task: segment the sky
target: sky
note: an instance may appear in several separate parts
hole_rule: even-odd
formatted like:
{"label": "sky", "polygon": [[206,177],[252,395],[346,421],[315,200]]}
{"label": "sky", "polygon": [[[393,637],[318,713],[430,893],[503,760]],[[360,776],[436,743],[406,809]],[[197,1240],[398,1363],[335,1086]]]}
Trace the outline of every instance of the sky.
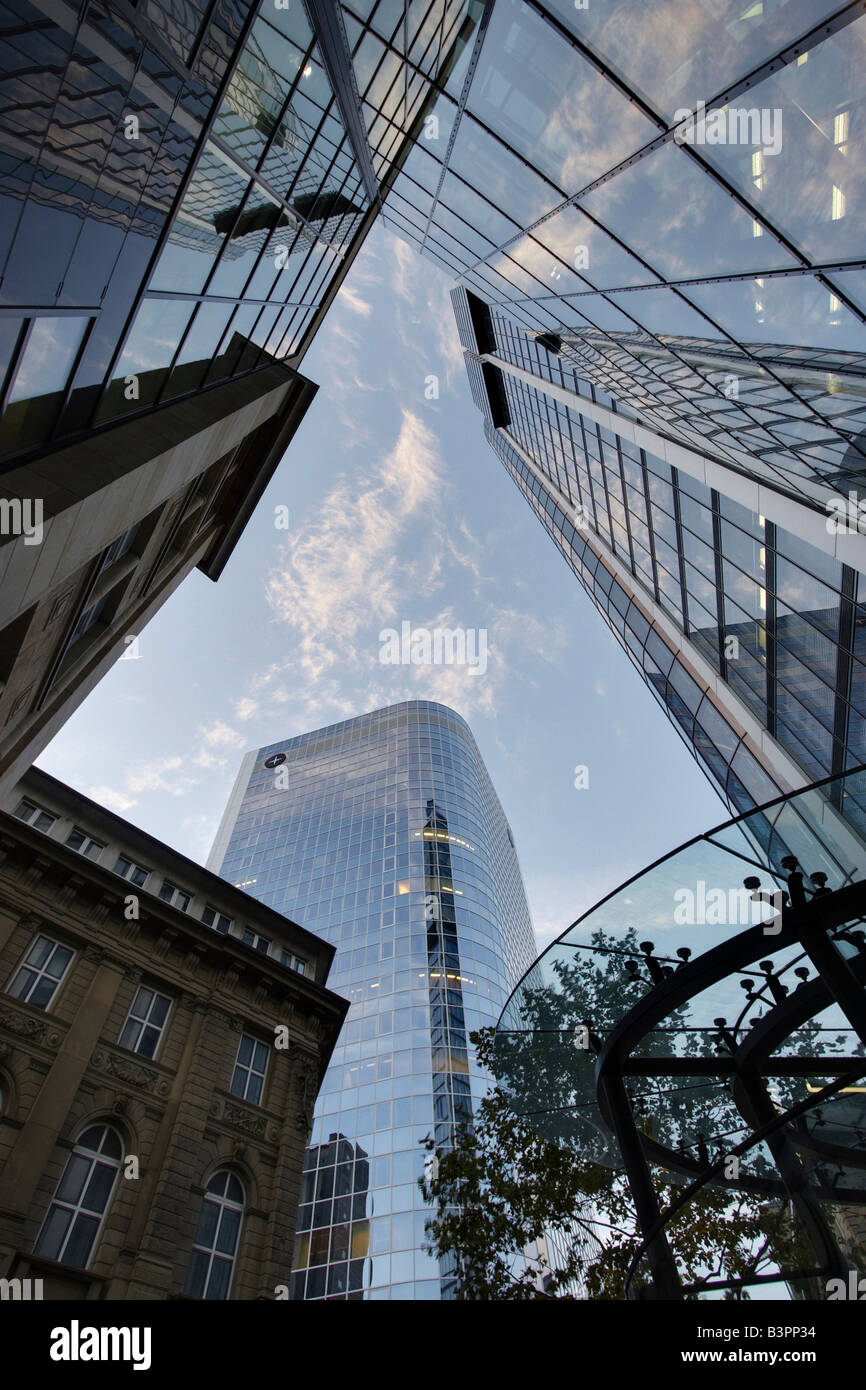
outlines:
{"label": "sky", "polygon": [[[513,830],[540,950],[617,884],[690,837],[727,819],[727,811],[483,437],[482,417],[472,402],[449,297],[450,277],[378,223],[368,238],[302,366],[320,389],[217,584],[194,570],[139,637],[138,656],[119,660],[36,762],[41,767],[198,862],[205,861],[243,752],[405,699],[432,699],[450,706],[467,718]],[[380,633],[405,623],[429,629],[458,627],[487,634],[487,667],[382,664]]]}

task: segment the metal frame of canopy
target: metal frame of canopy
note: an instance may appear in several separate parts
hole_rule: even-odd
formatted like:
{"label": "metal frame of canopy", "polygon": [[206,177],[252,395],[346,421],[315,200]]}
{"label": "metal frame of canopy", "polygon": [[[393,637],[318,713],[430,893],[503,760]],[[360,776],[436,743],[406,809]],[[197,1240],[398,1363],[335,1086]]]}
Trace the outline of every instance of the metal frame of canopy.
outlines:
{"label": "metal frame of canopy", "polygon": [[[507,1073],[508,1043],[520,1038],[543,1055],[551,1032],[562,1047],[569,1030],[526,1025],[531,997],[558,998],[556,947],[624,955],[623,981],[649,987],[599,1038],[591,1022],[582,1030],[595,1061],[593,1080],[584,1072],[582,1111],[582,1121],[615,1137],[621,1167],[631,1189],[642,1239],[626,1278],[626,1297],[680,1299],[690,1292],[731,1289],[775,1281],[846,1276],[851,1267],[840,1248],[825,1204],[866,1207],[866,1115],[862,1126],[849,1088],[866,1076],[866,866],[863,832],[837,811],[846,782],[857,797],[864,771],[861,767],[839,779],[829,779],[730,821],[653,864],[573,925],[550,949],[554,974],[532,966],[505,1007],[497,1029],[503,1042],[503,1069]],[[622,951],[575,942],[574,933],[600,919],[608,926],[611,904],[632,903],[637,888],[701,842],[732,852],[732,865],[760,868],[776,891],[766,894],[754,874],[742,880],[753,900],[772,903],[776,915],[724,939],[693,958],[689,949],[677,950],[678,960],[655,956],[652,942],[640,942],[641,959],[631,943]],[[707,1185],[790,1201],[814,1255],[813,1266],[684,1287],[666,1233],[672,1218]],[[650,1134],[628,1089],[643,1080],[663,1086],[665,1079],[726,1087],[736,1112],[738,1140],[712,1155],[699,1130],[699,1143],[677,1147]],[[732,1024],[719,1017],[704,1032],[718,1055],[658,1055],[658,1039],[677,1032],[676,1010],[729,993],[738,972],[745,973],[746,1005]],[[828,1010],[845,1021],[837,1028],[860,1039],[853,1055],[790,1052],[792,1035]],[[545,1080],[531,1110],[522,1094],[514,1107],[555,1142],[576,1143],[563,1118],[576,1107],[545,1105]],[[651,1164],[688,1180],[673,1202],[662,1212],[651,1172]],[[776,1173],[731,1171],[730,1158],[756,1154],[760,1145],[771,1158]],[[813,856],[822,865],[807,880],[787,841]],[[742,829],[756,852],[724,841],[729,832]],[[650,1278],[636,1289],[634,1277],[644,1261]],[[565,1051],[556,1063],[563,1078],[572,1073]],[[820,1109],[837,1102],[829,1128]],[[780,1086],[789,1092],[784,1105],[770,1092]],[[797,1097],[797,1082],[810,1082],[806,1096]],[[746,1020],[753,1003],[765,1012]],[[761,959],[781,951],[783,960]],[[818,974],[809,980],[809,963]]]}

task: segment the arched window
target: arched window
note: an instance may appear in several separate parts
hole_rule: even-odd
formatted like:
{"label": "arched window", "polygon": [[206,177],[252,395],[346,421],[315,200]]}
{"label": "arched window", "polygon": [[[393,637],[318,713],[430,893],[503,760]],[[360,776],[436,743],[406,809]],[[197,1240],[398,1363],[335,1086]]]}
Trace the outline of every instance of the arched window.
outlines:
{"label": "arched window", "polygon": [[86,1269],[111,1198],[123,1159],[123,1145],[118,1133],[107,1125],[96,1125],[87,1129],[79,1138],[69,1158],[47,1213],[34,1249],[33,1254]]}
{"label": "arched window", "polygon": [[226,1170],[220,1170],[209,1180],[203,1202],[184,1288],[184,1294],[202,1299],[217,1300],[228,1298],[239,1239],[244,1205],[244,1190],[238,1178]]}

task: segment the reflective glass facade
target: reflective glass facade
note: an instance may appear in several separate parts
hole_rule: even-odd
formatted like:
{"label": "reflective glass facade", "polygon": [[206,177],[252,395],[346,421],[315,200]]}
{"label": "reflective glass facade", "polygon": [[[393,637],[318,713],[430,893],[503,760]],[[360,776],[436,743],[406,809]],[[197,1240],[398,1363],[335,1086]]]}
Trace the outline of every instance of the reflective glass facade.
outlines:
{"label": "reflective glass facade", "polygon": [[437,76],[452,66],[473,26],[464,0],[340,7],[333,4],[237,0],[151,0],[120,12],[97,1],[9,0],[3,6],[0,64],[0,457],[10,465],[97,428],[280,361],[297,366],[331,295],[374,218]]}
{"label": "reflective glass facade", "polygon": [[[763,492],[764,515],[724,492],[727,477],[719,472],[717,488],[683,468],[663,457],[664,441],[640,430],[587,381],[568,380],[569,369],[541,343],[527,338],[495,310],[486,318],[502,368],[467,354],[475,396],[485,414],[487,438],[648,683],[732,807],[745,810],[790,785],[792,767],[812,781],[866,761],[863,718],[866,713],[866,575],[834,556],[824,518],[797,508],[784,513],[788,527],[773,519],[774,498]],[[474,334],[466,298],[458,307],[465,334]],[[798,532],[808,525],[819,547]],[[506,370],[509,361],[519,365],[520,376]]]}
{"label": "reflective glass facade", "polygon": [[567,0],[496,0],[484,6],[473,49],[457,65],[432,111],[436,119],[412,152],[387,203],[386,217],[489,304],[503,305],[522,329],[561,334],[565,359],[587,378],[670,436],[801,497],[821,500],[839,473],[856,478],[866,465],[861,387],[866,336],[863,224],[862,72],[866,45],[866,19],[856,7],[811,0],[733,8],[670,0],[649,7],[634,0],[596,0],[582,8]]}
{"label": "reflective glass facade", "polygon": [[670,0],[650,7],[630,0],[496,0],[482,9],[472,46],[447,80],[425,131],[396,180],[384,212],[394,227],[457,275],[454,303],[474,398],[484,415],[488,440],[703,766],[736,811],[864,761],[865,549],[862,535],[838,536],[828,524],[827,502],[866,489],[864,397],[866,336],[861,128],[865,17],[854,7],[805,0],[734,8]]}
{"label": "reflective glass facade", "polygon": [[268,746],[246,757],[209,861],[223,876],[338,946],[329,985],[352,1004],[318,1098],[302,1192],[292,1298],[438,1299],[454,1292],[449,1272],[422,1250],[427,1210],[416,1184],[423,1171],[425,1135],[447,1144],[453,1124],[467,1118],[486,1085],[466,1041],[469,1031],[495,1023],[512,987],[535,958],[534,940],[511,831],[464,719],[439,704],[413,700]]}

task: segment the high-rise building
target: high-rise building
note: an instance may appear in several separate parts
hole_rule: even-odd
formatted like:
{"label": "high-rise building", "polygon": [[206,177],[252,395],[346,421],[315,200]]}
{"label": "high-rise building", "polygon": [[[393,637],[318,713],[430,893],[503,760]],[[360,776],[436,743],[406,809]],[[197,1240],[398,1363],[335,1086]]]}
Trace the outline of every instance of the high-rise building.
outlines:
{"label": "high-rise building", "polygon": [[467,1118],[487,1084],[466,1041],[470,1031],[494,1023],[512,987],[535,958],[533,935],[512,834],[469,728],[461,717],[440,704],[412,700],[269,745],[245,755],[208,864],[250,895],[299,921],[338,947],[330,984],[352,1004],[317,1103],[299,1212],[292,1296],[297,1299],[344,1298],[436,1299],[453,1293],[454,1281],[422,1247],[428,1211],[416,1184],[423,1172],[425,1135],[446,1145],[455,1123]]}
{"label": "high-rise building", "polygon": [[474,399],[483,413],[487,439],[708,774],[736,811],[866,759],[866,539],[855,526],[866,491],[866,418],[863,401],[866,324],[860,73],[866,38],[866,20],[855,6],[801,0],[729,10],[667,0],[653,7],[620,0],[582,6],[568,0],[497,0],[484,8],[472,45],[450,76],[386,203],[385,220],[459,278],[453,296]]}
{"label": "high-rise building", "polygon": [[185,575],[195,566],[216,580],[316,391],[297,369],[364,238],[436,92],[475,26],[466,0],[436,0],[430,5],[361,4],[358,12],[322,0],[285,4],[280,0],[144,0],[138,5],[66,0],[9,0],[4,11],[0,68],[0,764],[2,786],[10,787]]}

